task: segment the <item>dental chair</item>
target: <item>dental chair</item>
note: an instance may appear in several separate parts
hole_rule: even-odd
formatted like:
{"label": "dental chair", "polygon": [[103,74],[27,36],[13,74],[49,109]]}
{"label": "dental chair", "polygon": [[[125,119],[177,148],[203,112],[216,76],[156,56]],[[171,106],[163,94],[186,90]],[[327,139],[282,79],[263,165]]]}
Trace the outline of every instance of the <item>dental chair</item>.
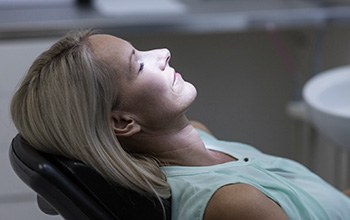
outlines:
{"label": "dental chair", "polygon": [[25,141],[22,136],[19,134],[13,138],[10,148],[9,155],[12,167],[21,180],[37,193],[37,200],[39,208],[45,213],[51,215],[61,215],[64,219],[71,220],[129,220],[148,219],[157,220],[170,219],[171,213],[171,208],[170,199],[163,201],[165,213],[163,211],[161,204],[156,198],[144,196],[121,186],[112,186],[93,169],[78,161],[37,151]]}

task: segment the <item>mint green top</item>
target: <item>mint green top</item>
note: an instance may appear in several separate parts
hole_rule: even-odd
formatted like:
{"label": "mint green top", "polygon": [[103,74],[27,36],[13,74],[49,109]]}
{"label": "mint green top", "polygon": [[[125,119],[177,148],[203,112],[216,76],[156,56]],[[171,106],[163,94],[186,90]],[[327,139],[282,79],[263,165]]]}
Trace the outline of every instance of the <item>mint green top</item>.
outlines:
{"label": "mint green top", "polygon": [[248,184],[258,189],[281,206],[289,218],[293,220],[301,219],[313,220],[311,219],[324,220],[350,219],[350,199],[303,166],[298,163],[288,159],[267,155],[252,147],[241,143],[221,141],[201,131],[198,131],[207,148],[225,153],[238,159],[238,160],[217,165],[209,166],[195,166],[191,167],[179,166],[166,166],[161,168],[165,173],[172,192],[172,220],[202,220],[208,202],[214,193],[221,187],[229,184],[242,183]]}

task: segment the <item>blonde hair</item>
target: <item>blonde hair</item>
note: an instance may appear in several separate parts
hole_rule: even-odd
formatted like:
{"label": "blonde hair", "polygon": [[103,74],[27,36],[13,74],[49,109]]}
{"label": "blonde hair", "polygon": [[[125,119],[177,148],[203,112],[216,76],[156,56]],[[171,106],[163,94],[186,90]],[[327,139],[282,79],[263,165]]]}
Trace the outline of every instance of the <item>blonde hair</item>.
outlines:
{"label": "blonde hair", "polygon": [[142,155],[131,155],[125,152],[112,131],[111,118],[111,113],[118,103],[118,95],[115,83],[117,75],[116,71],[94,56],[87,38],[94,33],[90,31],[83,31],[68,34],[43,53],[35,60],[12,99],[11,108],[12,119],[20,134],[34,147],[38,150],[61,155],[71,158],[77,159],[94,168],[110,182],[119,184],[142,194],[154,194],[158,199],[170,197],[170,191],[164,175],[155,159]]}

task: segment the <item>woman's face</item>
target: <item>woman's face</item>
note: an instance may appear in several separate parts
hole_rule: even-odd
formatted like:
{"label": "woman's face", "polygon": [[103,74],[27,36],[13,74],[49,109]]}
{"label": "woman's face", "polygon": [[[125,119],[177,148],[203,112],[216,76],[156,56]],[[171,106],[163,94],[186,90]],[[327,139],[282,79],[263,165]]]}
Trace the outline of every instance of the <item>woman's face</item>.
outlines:
{"label": "woman's face", "polygon": [[108,35],[92,35],[89,39],[96,55],[106,61],[116,69],[119,75],[116,84],[119,93],[120,103],[118,110],[128,112],[136,116],[139,124],[147,126],[159,126],[162,122],[166,122],[173,119],[182,114],[190,105],[196,97],[196,90],[193,85],[185,81],[179,73],[169,65],[170,57],[170,52],[166,49],[158,49],[146,51],[140,51],[136,49],[129,43],[119,38]]}

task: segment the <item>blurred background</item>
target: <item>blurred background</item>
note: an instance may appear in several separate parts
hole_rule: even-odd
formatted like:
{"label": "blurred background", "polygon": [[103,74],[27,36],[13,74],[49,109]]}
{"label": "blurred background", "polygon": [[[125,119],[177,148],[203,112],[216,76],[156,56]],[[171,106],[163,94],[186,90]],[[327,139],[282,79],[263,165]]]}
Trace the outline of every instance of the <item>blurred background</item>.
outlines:
{"label": "blurred background", "polygon": [[248,143],[267,153],[296,160],[307,166],[339,189],[350,187],[348,153],[318,133],[309,122],[308,114],[301,96],[302,87],[308,79],[322,71],[335,67],[350,64],[350,0],[146,0],[0,0],[0,175],[0,218],[6,220],[17,219],[61,219],[44,215],[37,207],[35,194],[21,182],[11,169],[8,157],[9,145],[16,132],[9,115],[9,102],[19,81],[24,75],[35,57],[70,30],[92,28],[127,39],[139,50],[166,47],[172,52],[171,64],[187,80],[193,83],[198,91],[198,97],[188,113],[189,118],[201,121],[208,126],[218,138]]}

